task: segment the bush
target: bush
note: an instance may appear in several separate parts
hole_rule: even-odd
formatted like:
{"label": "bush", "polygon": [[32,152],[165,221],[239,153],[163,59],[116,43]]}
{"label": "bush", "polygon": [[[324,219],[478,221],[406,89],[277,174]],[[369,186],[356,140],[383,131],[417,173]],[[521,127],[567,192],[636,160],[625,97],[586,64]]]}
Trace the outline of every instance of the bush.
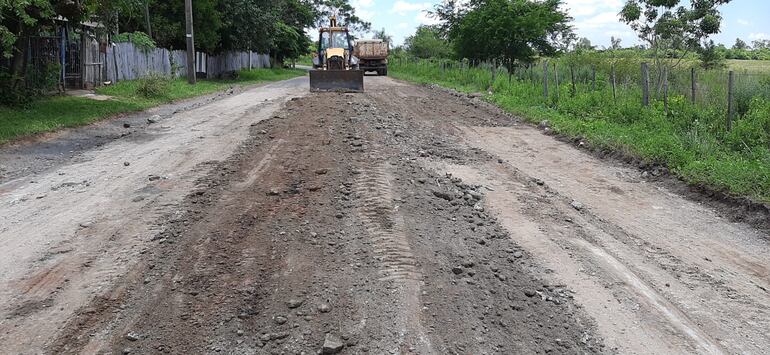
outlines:
{"label": "bush", "polygon": [[22,78],[5,73],[0,73],[0,105],[5,106],[26,106],[32,101],[35,96],[33,91],[27,88]]}
{"label": "bush", "polygon": [[166,97],[170,89],[172,79],[165,75],[157,73],[151,73],[137,80],[136,94],[146,98],[151,98]]}

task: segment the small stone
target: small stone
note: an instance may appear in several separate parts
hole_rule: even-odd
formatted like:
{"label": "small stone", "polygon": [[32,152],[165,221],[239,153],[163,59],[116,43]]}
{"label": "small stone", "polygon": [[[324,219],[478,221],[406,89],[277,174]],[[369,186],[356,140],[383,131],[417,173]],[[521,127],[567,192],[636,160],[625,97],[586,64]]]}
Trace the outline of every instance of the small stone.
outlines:
{"label": "small stone", "polygon": [[462,265],[463,267],[470,268],[474,266],[476,264],[473,261],[467,260],[462,263]]}
{"label": "small stone", "polygon": [[327,313],[331,311],[332,307],[327,303],[321,303],[317,308],[320,313]]}
{"label": "small stone", "polygon": [[465,271],[460,267],[454,267],[453,266],[452,271],[455,275],[459,275],[463,273]]}
{"label": "small stone", "polygon": [[161,119],[160,115],[154,115],[151,117],[146,119],[148,124],[152,124],[156,123]]}
{"label": "small stone", "polygon": [[125,338],[130,341],[135,341],[139,340],[139,335],[133,332],[128,332],[130,333],[126,334]]}
{"label": "small stone", "polygon": [[161,179],[161,177],[156,175],[150,175],[148,178],[149,181],[156,181]]}
{"label": "small stone", "polygon": [[335,354],[340,352],[344,348],[344,344],[340,338],[330,333],[327,333],[323,345],[322,350],[322,354]]}
{"label": "small stone", "polygon": [[303,304],[304,300],[300,299],[292,299],[294,298],[287,300],[287,305],[290,309],[294,309],[299,307]]}
{"label": "small stone", "polygon": [[320,169],[318,169],[314,172],[319,175],[323,175],[328,173],[328,169],[324,168]]}
{"label": "small stone", "polygon": [[513,255],[515,258],[519,258],[523,257],[523,253],[519,251],[517,251],[513,253]]}
{"label": "small stone", "polygon": [[543,120],[538,124],[538,128],[541,129],[551,128],[550,127],[550,122],[547,120]]}
{"label": "small stone", "polygon": [[130,128],[131,126],[132,125],[128,123],[124,123],[123,126],[125,128]]}
{"label": "small stone", "polygon": [[236,333],[238,336],[242,336],[244,335],[244,331],[240,329],[239,328],[236,332]]}
{"label": "small stone", "polygon": [[537,294],[534,290],[528,289],[524,291],[525,296],[529,297],[533,297]]}
{"label": "small stone", "polygon": [[273,318],[274,322],[279,325],[285,324],[287,322],[287,318],[282,316],[277,316]]}
{"label": "small stone", "polygon": [[435,196],[441,198],[448,201],[452,201],[454,199],[454,195],[448,192],[439,190],[433,190],[434,197]]}
{"label": "small stone", "polygon": [[128,166],[130,166],[130,162],[126,161],[122,164],[127,167]]}
{"label": "small stone", "polygon": [[573,208],[579,211],[583,210],[584,209],[584,205],[580,202],[573,200],[570,204]]}
{"label": "small stone", "polygon": [[498,159],[498,163],[502,164],[503,162],[504,164],[504,160],[502,159]]}
{"label": "small stone", "polygon": [[267,191],[266,194],[270,196],[276,196],[280,194],[280,191],[276,189],[271,189]]}

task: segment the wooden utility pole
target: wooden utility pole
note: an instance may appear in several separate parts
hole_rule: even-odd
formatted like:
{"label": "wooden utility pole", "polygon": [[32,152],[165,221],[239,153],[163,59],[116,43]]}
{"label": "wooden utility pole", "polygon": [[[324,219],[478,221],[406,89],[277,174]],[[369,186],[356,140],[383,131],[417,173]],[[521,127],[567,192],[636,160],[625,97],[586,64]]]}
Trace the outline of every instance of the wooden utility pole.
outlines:
{"label": "wooden utility pole", "polygon": [[193,23],[192,0],[185,0],[185,8],[186,30],[187,56],[187,70],[188,82],[191,84],[196,84],[196,79],[195,56]]}
{"label": "wooden utility pole", "polygon": [[147,33],[150,38],[153,38],[152,30],[151,25],[149,9],[149,0],[145,0],[144,3],[144,13]]}

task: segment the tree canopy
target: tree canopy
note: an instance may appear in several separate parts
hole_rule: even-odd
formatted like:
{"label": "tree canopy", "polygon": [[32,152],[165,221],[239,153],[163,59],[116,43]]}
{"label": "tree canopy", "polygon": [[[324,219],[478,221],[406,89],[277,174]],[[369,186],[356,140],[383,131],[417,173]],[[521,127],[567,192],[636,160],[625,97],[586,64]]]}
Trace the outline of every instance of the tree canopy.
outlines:
{"label": "tree canopy", "polygon": [[560,7],[562,0],[472,0],[465,2],[450,0],[436,6],[432,14],[442,20],[441,30],[454,45],[456,52],[460,57],[472,59],[509,59],[526,62],[532,61],[535,57],[555,55],[562,46],[559,42],[573,40],[572,29],[568,24],[571,19]]}
{"label": "tree canopy", "polygon": [[709,36],[719,33],[722,19],[718,7],[732,0],[628,0],[620,13],[621,20],[630,25],[642,41],[647,42],[656,53],[661,52],[663,57],[672,56],[670,51],[693,51],[702,48]]}
{"label": "tree canopy", "polygon": [[442,35],[440,30],[433,26],[422,25],[418,27],[414,35],[410,36],[405,39],[404,46],[407,52],[416,57],[421,58],[451,58],[455,56],[451,45]]}

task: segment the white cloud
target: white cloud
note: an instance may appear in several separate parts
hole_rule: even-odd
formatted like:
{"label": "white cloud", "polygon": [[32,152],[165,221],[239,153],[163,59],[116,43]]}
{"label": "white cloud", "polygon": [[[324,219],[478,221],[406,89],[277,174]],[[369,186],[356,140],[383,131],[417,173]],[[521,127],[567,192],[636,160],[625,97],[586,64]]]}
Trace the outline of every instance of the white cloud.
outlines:
{"label": "white cloud", "polygon": [[751,40],[761,40],[770,39],[770,35],[766,33],[751,33],[747,36]]}
{"label": "white cloud", "polygon": [[392,13],[396,13],[404,17],[408,12],[422,11],[427,10],[432,8],[432,4],[427,2],[419,3],[414,3],[408,2],[401,0],[397,0],[393,5],[390,11]]}
{"label": "white cloud", "polygon": [[737,23],[743,26],[750,26],[751,24],[752,23],[748,21],[743,19],[739,19],[738,18]]}
{"label": "white cloud", "polygon": [[592,17],[584,19],[579,20],[574,23],[575,27],[579,30],[588,29],[593,29],[605,27],[621,23],[619,16],[617,12],[603,12]]}
{"label": "white cloud", "polygon": [[374,0],[351,0],[351,4],[356,10],[356,14],[360,17],[366,21],[372,21],[374,17],[375,13],[370,8],[374,6]]}
{"label": "white cloud", "polygon": [[567,10],[570,15],[576,18],[593,15],[599,12],[614,11],[619,12],[623,5],[622,0],[567,0],[563,3],[562,7]]}
{"label": "white cloud", "polygon": [[426,25],[433,25],[437,24],[441,22],[440,20],[434,17],[429,16],[429,14],[425,11],[421,11],[415,18],[415,19],[419,24]]}

